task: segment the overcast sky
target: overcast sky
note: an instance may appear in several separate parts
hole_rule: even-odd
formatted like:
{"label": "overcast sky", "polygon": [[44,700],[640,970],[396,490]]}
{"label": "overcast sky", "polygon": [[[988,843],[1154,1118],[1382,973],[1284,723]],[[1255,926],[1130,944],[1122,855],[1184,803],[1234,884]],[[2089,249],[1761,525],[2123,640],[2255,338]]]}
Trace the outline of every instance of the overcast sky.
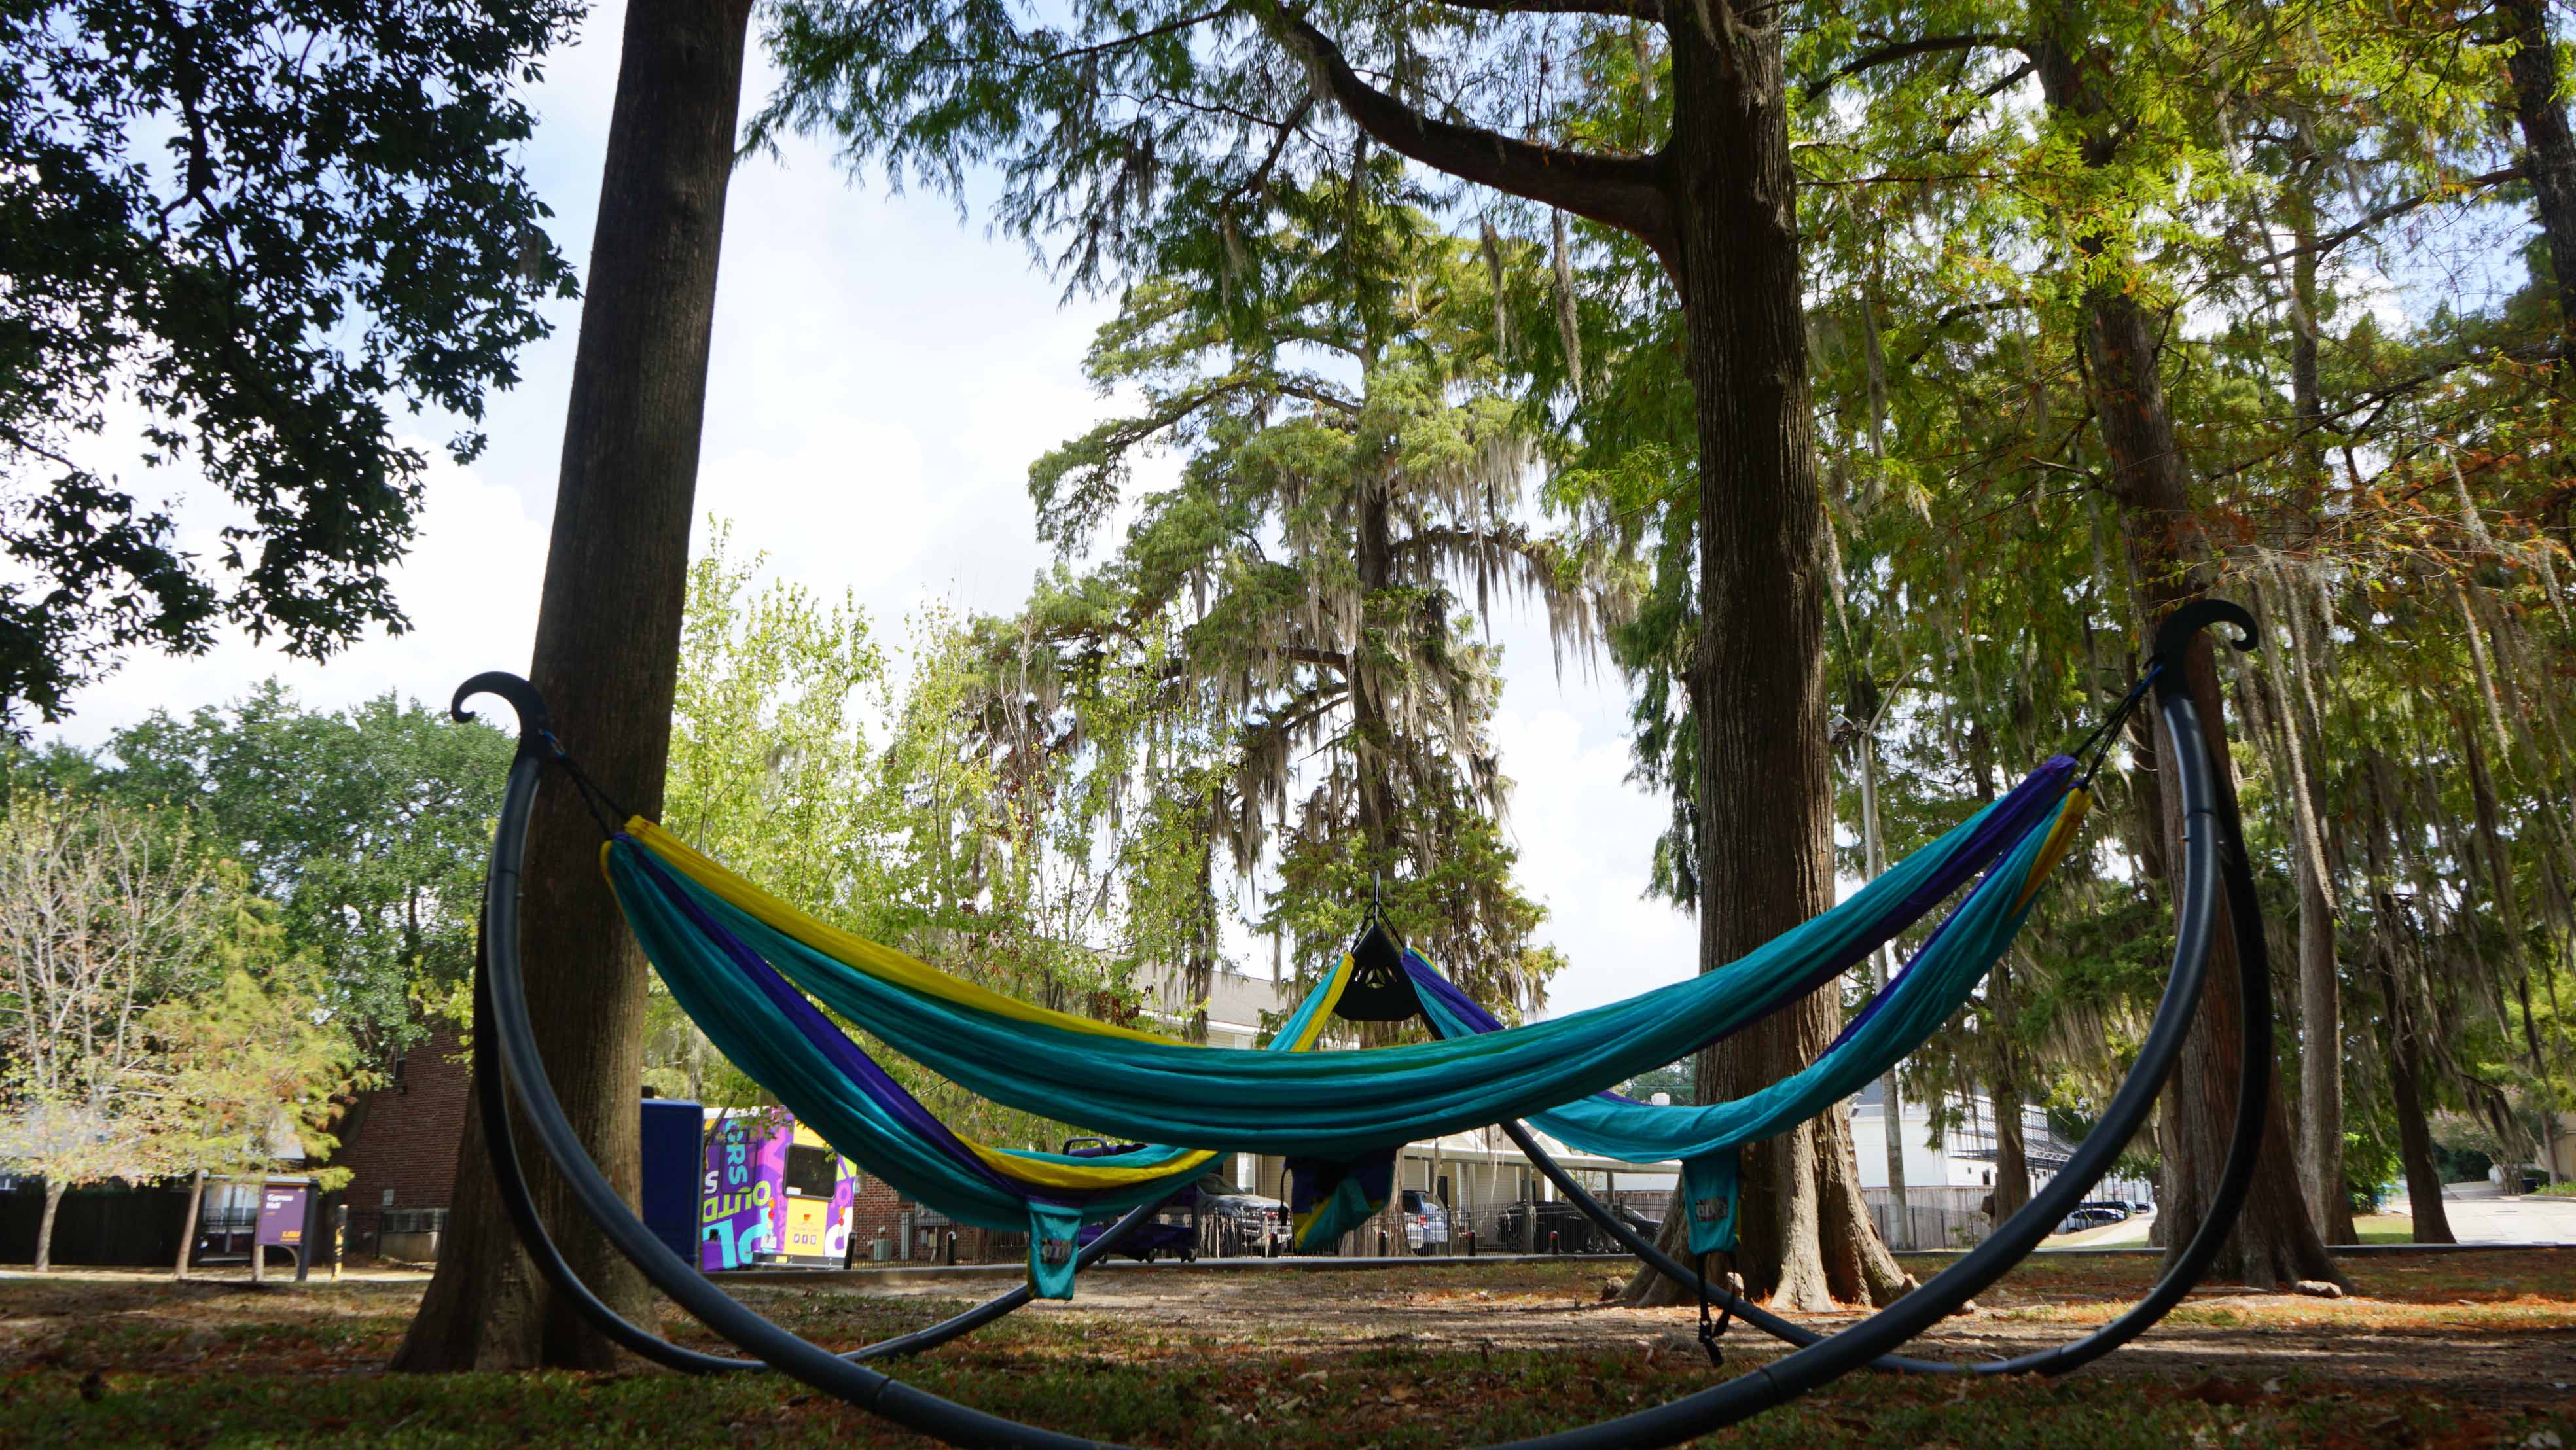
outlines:
{"label": "overcast sky", "polygon": [[[732,520],[736,550],[768,552],[772,573],[834,595],[852,589],[889,643],[917,604],[936,599],[969,611],[1010,611],[1046,563],[1024,487],[1028,462],[1111,411],[1080,377],[1080,358],[1107,303],[1067,304],[1016,243],[991,239],[942,200],[855,186],[816,149],[791,145],[782,159],[749,162],[731,182],[697,510]],[[527,666],[579,306],[555,305],[556,336],[521,353],[522,385],[490,402],[490,449],[468,469],[437,463],[418,545],[394,576],[413,631],[366,641],[321,666],[234,638],[200,658],[134,657],[120,673],[78,694],[63,736],[90,745],[157,708],[183,711],[233,698],[270,673],[284,678],[307,705],[337,707],[393,689],[435,703],[476,670]],[[1494,728],[1506,772],[1519,782],[1511,819],[1523,889],[1551,908],[1541,934],[1572,961],[1551,992],[1551,1011],[1587,1007],[1688,975],[1696,953],[1691,922],[1640,895],[1666,807],[1626,783],[1625,697],[1614,674],[1554,673],[1542,622],[1506,613],[1494,626],[1506,646],[1507,689]],[[525,160],[564,253],[585,270],[617,62],[618,7],[602,4],[532,97],[540,123]],[[134,467],[130,454],[109,461],[145,496],[171,485]],[[216,518],[183,509],[195,545],[204,547]],[[768,88],[756,50],[745,112]],[[422,420],[424,438],[445,439],[443,420]]]}

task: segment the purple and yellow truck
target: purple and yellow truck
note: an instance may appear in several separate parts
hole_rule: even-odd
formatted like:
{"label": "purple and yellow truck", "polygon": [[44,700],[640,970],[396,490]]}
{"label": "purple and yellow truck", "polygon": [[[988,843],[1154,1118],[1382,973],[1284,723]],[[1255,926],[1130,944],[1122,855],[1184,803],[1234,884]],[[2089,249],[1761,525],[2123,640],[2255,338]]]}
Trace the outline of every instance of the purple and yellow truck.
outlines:
{"label": "purple and yellow truck", "polygon": [[705,1111],[704,1155],[697,1228],[700,1267],[706,1271],[771,1266],[839,1268],[846,1261],[859,1176],[855,1167],[806,1128],[777,1109],[730,1113]]}

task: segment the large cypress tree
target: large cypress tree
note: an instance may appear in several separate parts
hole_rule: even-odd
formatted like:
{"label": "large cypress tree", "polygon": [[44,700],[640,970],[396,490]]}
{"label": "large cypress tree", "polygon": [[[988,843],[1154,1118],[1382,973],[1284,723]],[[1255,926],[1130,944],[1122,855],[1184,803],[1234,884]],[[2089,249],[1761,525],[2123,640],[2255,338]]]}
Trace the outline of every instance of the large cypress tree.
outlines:
{"label": "large cypress tree", "polygon": [[[1568,213],[1641,240],[1683,309],[1698,462],[1699,628],[1684,675],[1693,704],[1702,970],[1719,966],[1834,902],[1823,620],[1825,549],[1810,416],[1796,180],[1791,164],[1786,8],[1628,0],[1464,0],[1389,9],[1352,4],[1076,5],[1068,31],[1021,19],[1006,7],[941,0],[791,0],[769,31],[785,82],[754,134],[799,129],[838,137],[850,158],[960,194],[969,165],[999,165],[1005,180],[996,215],[1079,286],[1106,282],[1178,233],[1201,237],[1205,285],[1216,286],[1226,250],[1266,231],[1280,197],[1332,176],[1353,186],[1413,184],[1368,166],[1381,148],[1480,189],[1550,234]],[[1802,1306],[1894,1295],[1904,1282],[1863,1209],[1848,1135],[1832,1117],[1751,1150],[1739,1264],[1754,1289]],[[1803,1067],[1839,1028],[1838,998],[1823,990],[1731,1040],[1698,1075],[1703,1094],[1736,1095]],[[1659,77],[1653,135],[1571,144],[1594,83],[1630,89]],[[1616,52],[1598,75],[1569,59]]]}

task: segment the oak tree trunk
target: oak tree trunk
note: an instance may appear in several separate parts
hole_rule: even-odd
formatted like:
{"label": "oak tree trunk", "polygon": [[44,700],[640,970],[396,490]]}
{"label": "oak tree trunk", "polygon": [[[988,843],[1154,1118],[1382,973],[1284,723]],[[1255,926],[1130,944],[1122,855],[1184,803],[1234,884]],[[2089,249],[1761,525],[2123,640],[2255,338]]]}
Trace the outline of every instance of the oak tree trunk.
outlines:
{"label": "oak tree trunk", "polygon": [[[1823,623],[1825,552],[1813,442],[1796,213],[1779,26],[1730,24],[1720,36],[1682,19],[1669,27],[1676,114],[1664,157],[1676,237],[1670,262],[1682,299],[1697,423],[1701,613],[1690,686],[1698,736],[1700,969],[1714,970],[1833,905]],[[1835,1115],[1744,1149],[1736,1271],[1752,1295],[1798,1309],[1894,1298],[1906,1281],[1866,1214],[1847,1123]],[[1697,1073],[1703,1102],[1740,1097],[1805,1068],[1840,1028],[1839,990],[1829,985],[1702,1054]]]}
{"label": "oak tree trunk", "polygon": [[[2428,1124],[2425,1059],[2419,1023],[2394,962],[2394,941],[2383,940],[2379,956],[2382,989],[2386,1004],[2381,1026],[2402,1164],[2407,1183],[2412,1219],[2412,1241],[2419,1243],[2456,1243],[2441,1194],[2442,1184]],[[2399,909],[2391,894],[2383,893],[2378,905],[2388,921],[2396,921]]]}
{"label": "oak tree trunk", "polygon": [[[723,218],[741,89],[750,0],[637,0],[628,7],[531,674],[568,749],[622,807],[651,816],[662,802]],[[528,1002],[541,1054],[571,1123],[603,1171],[632,1201],[636,1191],[645,964],[598,872],[599,831],[573,792],[551,779],[532,820],[524,904]],[[534,1275],[493,1189],[477,1116],[467,1115],[449,1230],[431,1287],[393,1367],[419,1371],[613,1366],[614,1350]],[[643,1280],[582,1218],[548,1166],[531,1162],[536,1196],[573,1266],[613,1309],[642,1324],[655,1322]]]}
{"label": "oak tree trunk", "polygon": [[[1696,798],[1709,825],[1700,842],[1701,967],[1709,970],[1833,904],[1824,694],[1822,505],[1816,482],[1784,64],[1783,12],[1708,7],[1668,12],[1673,119],[1669,141],[1653,158],[1602,156],[1551,148],[1431,116],[1372,86],[1305,16],[1280,6],[1263,23],[1375,142],[1467,181],[1492,186],[1639,236],[1665,266],[1683,305],[1699,454],[1700,630],[1689,678],[1699,753]],[[1906,1281],[1868,1222],[1846,1125],[1837,1116],[1748,1149],[1740,1215],[1745,1238],[1738,1259],[1753,1290],[1797,1304],[1893,1296]],[[1841,1013],[1831,986],[1701,1056],[1701,1095],[1733,1096],[1805,1067],[1831,1039]],[[1631,1284],[1632,1297],[1675,1292],[1651,1273]]]}
{"label": "oak tree trunk", "polygon": [[2024,1123],[2025,1099],[2016,1044],[2010,956],[1997,962],[1988,990],[1998,1030],[1997,1059],[1991,1100],[1997,1143],[1992,1202],[1992,1222],[1999,1224],[2029,1202],[2031,1191]]}
{"label": "oak tree trunk", "polygon": [[[2153,622],[2206,587],[2200,575],[2208,550],[2189,504],[2186,470],[2158,374],[2153,327],[2135,295],[2110,282],[2096,282],[2084,293],[2086,383],[2112,473],[2111,487],[2145,614]],[[2206,1213],[2230,1136],[2241,1057],[2238,960],[2223,900],[2205,987],[2182,1058],[2166,1088],[2168,1256],[2179,1253]],[[2212,1272],[2261,1286],[2303,1279],[2342,1280],[2320,1238],[2299,1183],[2276,1076],[2260,1110],[2266,1143],[2245,1205]],[[2118,159],[2119,131],[2093,86],[2111,59],[2094,51],[2081,7],[2069,0],[2035,14],[2037,70],[2051,117],[2075,132],[2086,164],[2106,167]],[[2224,727],[2224,703],[2207,635],[2193,645],[2184,678],[2200,714],[2220,793],[2232,799],[2234,784]],[[2174,779],[2171,742],[2157,729],[2152,792],[2167,862],[2183,861],[2180,802],[2164,784]],[[2098,236],[2078,240],[2084,254],[2099,257],[2109,244]]]}
{"label": "oak tree trunk", "polygon": [[[1887,1236],[1891,1248],[1913,1248],[1904,1156],[1905,1148],[1901,1087],[1897,1066],[1893,1064],[1880,1080],[1890,1232]],[[1872,879],[1886,870],[1883,822],[1878,802],[1878,765],[1874,718],[1860,736],[1863,842]],[[1894,942],[1889,942],[1874,953],[1875,987],[1884,994],[1896,975]],[[1875,413],[1878,394],[1873,391]]]}
{"label": "oak tree trunk", "polygon": [[[2090,298],[2087,355],[2100,426],[2112,460],[2123,527],[2150,617],[2159,619],[2195,591],[2197,546],[2176,440],[2155,370],[2152,337],[2144,312],[2126,295],[2101,292]],[[2182,1059],[2168,1084],[2165,1146],[2171,1171],[2161,1212],[2169,1216],[2167,1253],[2178,1253],[2205,1214],[2231,1134],[2241,1063],[2239,969],[2231,925],[2222,900],[2205,988]],[[2276,1076],[2261,1108],[2266,1142],[2244,1207],[2211,1272],[2257,1285],[2343,1277],[2326,1251],[2299,1183]],[[2221,690],[2207,636],[2195,642],[2185,670],[2222,797],[2234,796]],[[2155,733],[2154,790],[2166,863],[2184,860],[2180,802],[2165,785],[2176,777],[2171,741],[2161,729]],[[2169,871],[2168,890],[2180,888]]]}
{"label": "oak tree trunk", "polygon": [[2514,94],[2515,116],[2526,147],[2522,167],[2533,186],[2541,225],[2558,292],[2562,328],[2576,330],[2576,132],[2571,130],[2566,108],[2558,102],[2559,70],[2546,0],[2503,0],[2499,10],[2517,50],[2506,62]]}

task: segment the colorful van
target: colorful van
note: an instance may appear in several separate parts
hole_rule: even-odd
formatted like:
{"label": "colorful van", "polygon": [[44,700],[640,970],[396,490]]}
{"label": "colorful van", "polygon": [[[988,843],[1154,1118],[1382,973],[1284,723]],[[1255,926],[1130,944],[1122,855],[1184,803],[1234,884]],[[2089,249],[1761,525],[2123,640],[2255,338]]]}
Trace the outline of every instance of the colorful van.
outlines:
{"label": "colorful van", "polygon": [[701,1268],[708,1271],[771,1266],[839,1268],[844,1263],[852,1226],[858,1176],[856,1167],[782,1110],[710,1110],[706,1112],[707,1133],[698,1230]]}

